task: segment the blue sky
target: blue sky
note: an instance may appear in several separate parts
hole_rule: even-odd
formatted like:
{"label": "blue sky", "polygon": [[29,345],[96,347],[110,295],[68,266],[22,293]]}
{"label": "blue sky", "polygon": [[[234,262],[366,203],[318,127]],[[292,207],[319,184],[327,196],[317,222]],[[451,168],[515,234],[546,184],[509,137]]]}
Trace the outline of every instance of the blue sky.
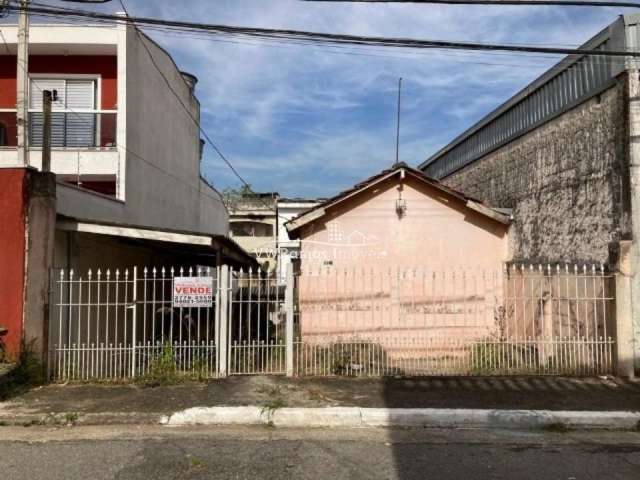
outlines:
{"label": "blue sky", "polygon": [[[172,54],[179,67],[198,76],[197,94],[201,102],[203,127],[256,191],[279,191],[282,195],[310,197],[331,195],[393,163],[395,155],[396,90],[398,77],[403,77],[403,111],[400,159],[415,166],[558,61],[559,57],[517,54],[322,47],[265,44],[252,40],[209,39],[147,32]],[[624,10],[607,8],[514,7],[308,3],[290,0],[129,0],[125,1],[130,14],[203,22],[381,36],[398,36],[428,39],[577,46],[613,21]],[[219,189],[240,184],[211,148],[207,146],[202,172]],[[101,9],[118,11],[117,0]]]}

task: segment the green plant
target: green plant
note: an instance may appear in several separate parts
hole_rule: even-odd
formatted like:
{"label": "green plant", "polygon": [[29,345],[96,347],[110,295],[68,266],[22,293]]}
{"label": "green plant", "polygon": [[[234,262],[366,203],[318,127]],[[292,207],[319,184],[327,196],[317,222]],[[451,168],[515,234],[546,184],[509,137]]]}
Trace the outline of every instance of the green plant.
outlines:
{"label": "green plant", "polygon": [[76,423],[79,417],[78,413],[76,412],[66,412],[64,416],[65,423],[69,425],[70,424],[71,425]]}
{"label": "green plant", "polygon": [[22,393],[35,386],[43,384],[45,380],[44,368],[40,360],[35,352],[35,340],[27,341],[22,340],[21,346],[16,363],[10,371],[0,381],[0,401]]}
{"label": "green plant", "polygon": [[515,373],[527,373],[527,371],[536,371],[538,365],[536,361],[537,357],[535,346],[521,346],[505,342],[496,342],[490,339],[473,345],[471,355],[471,371],[475,374],[485,375]]}
{"label": "green plant", "polygon": [[270,400],[263,404],[261,411],[261,415],[266,415],[267,419],[268,419],[267,424],[268,426],[273,427],[274,426],[272,418],[275,411],[281,408],[283,408],[287,405],[285,400],[279,397]]}
{"label": "green plant", "polygon": [[153,387],[171,385],[180,382],[182,379],[178,373],[176,365],[174,347],[167,341],[163,346],[160,354],[153,359],[150,364],[149,371],[141,377],[141,381],[144,385]]}
{"label": "green plant", "polygon": [[192,360],[192,367],[191,365],[192,372],[191,377],[196,380],[202,382],[207,380],[208,376],[207,360],[206,356],[199,356]]}
{"label": "green plant", "polygon": [[205,468],[206,466],[205,462],[199,458],[197,457],[190,457],[189,461],[192,468],[196,468],[198,469]]}
{"label": "green plant", "polygon": [[513,315],[513,308],[508,309],[501,305],[494,308],[494,329],[487,337],[472,346],[470,354],[471,360],[471,372],[475,374],[486,375],[505,373],[525,372],[528,364],[537,357],[534,347],[521,346],[510,343],[507,334],[508,319]]}

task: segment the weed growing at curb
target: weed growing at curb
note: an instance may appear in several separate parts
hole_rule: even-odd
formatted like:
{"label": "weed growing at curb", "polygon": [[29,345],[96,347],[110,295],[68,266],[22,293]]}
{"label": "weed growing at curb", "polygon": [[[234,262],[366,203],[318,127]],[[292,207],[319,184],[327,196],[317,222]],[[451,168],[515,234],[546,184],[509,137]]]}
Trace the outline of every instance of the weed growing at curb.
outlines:
{"label": "weed growing at curb", "polygon": [[68,425],[72,425],[76,423],[79,417],[78,413],[76,412],[69,412],[64,415],[65,420]]}
{"label": "weed growing at curb", "polygon": [[277,397],[270,400],[263,404],[261,411],[261,415],[267,417],[267,421],[266,426],[273,428],[275,426],[272,419],[275,411],[281,408],[286,407],[286,402],[282,397]]}

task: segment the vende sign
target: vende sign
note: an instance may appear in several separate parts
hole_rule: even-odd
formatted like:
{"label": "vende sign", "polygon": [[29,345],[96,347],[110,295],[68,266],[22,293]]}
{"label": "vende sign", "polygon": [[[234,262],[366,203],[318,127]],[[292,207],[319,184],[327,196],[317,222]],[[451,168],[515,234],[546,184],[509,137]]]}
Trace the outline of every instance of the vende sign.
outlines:
{"label": "vende sign", "polygon": [[213,277],[175,277],[173,285],[173,308],[188,307],[211,307],[213,303]]}

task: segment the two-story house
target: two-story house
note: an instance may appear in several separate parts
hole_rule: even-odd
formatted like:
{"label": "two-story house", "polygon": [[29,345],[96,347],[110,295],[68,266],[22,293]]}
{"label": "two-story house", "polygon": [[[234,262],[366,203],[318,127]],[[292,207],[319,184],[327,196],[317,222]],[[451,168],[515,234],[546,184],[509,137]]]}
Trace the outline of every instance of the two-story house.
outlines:
{"label": "two-story house", "polygon": [[[195,95],[196,77],[181,71],[169,54],[149,37],[133,27],[122,24],[81,25],[31,24],[29,35],[28,80],[27,102],[28,106],[26,164],[19,163],[17,135],[17,58],[18,28],[4,23],[0,28],[3,41],[0,50],[0,242],[5,246],[0,254],[0,323],[9,329],[8,343],[15,347],[23,334],[25,318],[41,318],[25,309],[44,300],[49,267],[83,270],[90,268],[120,268],[133,265],[158,265],[181,264],[214,265],[223,262],[254,266],[254,260],[229,237],[228,213],[221,196],[201,175],[200,105]],[[52,106],[51,153],[52,186],[36,182],[42,161],[43,114],[42,99],[44,90],[54,91],[57,97]],[[52,230],[47,232],[47,219],[38,217],[38,211],[53,211]]]}

